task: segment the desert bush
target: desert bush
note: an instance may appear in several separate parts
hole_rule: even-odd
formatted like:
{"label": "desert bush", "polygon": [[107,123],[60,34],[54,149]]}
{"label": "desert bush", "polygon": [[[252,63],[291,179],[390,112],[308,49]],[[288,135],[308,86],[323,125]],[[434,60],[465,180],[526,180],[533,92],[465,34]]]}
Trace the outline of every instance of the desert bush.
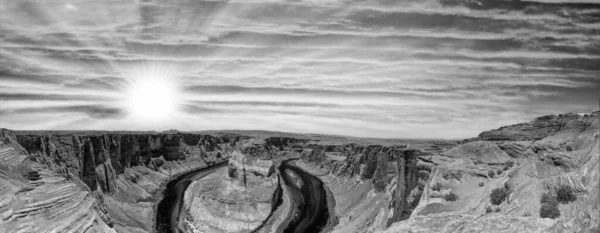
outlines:
{"label": "desert bush", "polygon": [[498,170],[497,173],[499,175],[503,174],[503,170]]}
{"label": "desert bush", "polygon": [[554,219],[560,216],[560,210],[558,209],[558,205],[553,205],[548,203],[544,203],[541,205],[540,212],[540,217],[543,218],[549,218]]}
{"label": "desert bush", "polygon": [[490,178],[494,178],[495,174],[494,171],[488,171],[488,175]]}
{"label": "desert bush", "polygon": [[508,192],[506,188],[502,187],[503,188],[497,188],[493,189],[491,194],[490,195],[490,200],[492,204],[497,205],[501,204],[507,198],[508,194]]}
{"label": "desert bush", "polygon": [[567,145],[566,148],[567,151],[573,151],[573,149],[574,149],[572,145]]}
{"label": "desert bush", "polygon": [[510,168],[514,165],[514,162],[512,161],[508,161],[504,164],[503,169],[504,171],[508,170]]}
{"label": "desert bush", "polygon": [[492,213],[493,211],[491,207],[490,206],[486,206],[486,213]]}
{"label": "desert bush", "polygon": [[480,182],[479,185],[479,187],[483,187],[485,185],[484,182]]}
{"label": "desert bush", "polygon": [[515,166],[514,165],[514,161],[510,160],[506,162],[505,165],[509,167]]}
{"label": "desert bush", "polygon": [[543,218],[549,218],[553,219],[559,217],[560,215],[560,211],[558,208],[558,201],[556,197],[549,193],[543,193],[540,199],[541,204],[540,213],[540,217]]}
{"label": "desert bush", "polygon": [[440,191],[442,187],[441,183],[437,182],[432,186],[432,190],[436,191]]}
{"label": "desert bush", "polygon": [[447,201],[454,201],[458,200],[458,196],[455,193],[451,192],[449,193],[445,195],[444,194],[444,199]]}
{"label": "desert bush", "polygon": [[557,197],[556,195],[556,197],[557,201],[563,204],[567,204],[567,203],[575,201],[577,199],[573,191],[569,186],[563,185],[556,190]]}
{"label": "desert bush", "polygon": [[554,196],[549,193],[545,193],[543,194],[542,195],[540,201],[541,204],[546,204],[557,205],[558,203],[558,202],[555,196]]}
{"label": "desert bush", "polygon": [[495,212],[500,212],[502,210],[498,207],[496,207]]}

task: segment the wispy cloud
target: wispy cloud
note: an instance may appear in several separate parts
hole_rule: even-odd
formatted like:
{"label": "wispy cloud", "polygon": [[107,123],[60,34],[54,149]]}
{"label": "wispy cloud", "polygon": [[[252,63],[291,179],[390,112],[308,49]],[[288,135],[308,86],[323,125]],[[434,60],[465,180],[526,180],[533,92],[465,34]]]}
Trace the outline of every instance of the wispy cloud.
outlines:
{"label": "wispy cloud", "polygon": [[[54,0],[50,1],[0,0],[0,126],[18,129],[101,129],[158,130],[172,128],[183,130],[221,129],[254,129],[343,134],[374,137],[434,137],[457,138],[476,136],[480,131],[530,119],[541,114],[590,111],[596,109],[600,86],[600,4],[594,1],[539,0],[531,1],[503,1],[485,0],[469,1],[301,0],[297,1],[257,0],[171,2],[153,1],[113,1],[107,2]],[[144,124],[131,117],[131,103],[126,103],[129,92],[139,81],[158,79],[166,79],[178,89],[177,112],[170,113],[168,120]]]}

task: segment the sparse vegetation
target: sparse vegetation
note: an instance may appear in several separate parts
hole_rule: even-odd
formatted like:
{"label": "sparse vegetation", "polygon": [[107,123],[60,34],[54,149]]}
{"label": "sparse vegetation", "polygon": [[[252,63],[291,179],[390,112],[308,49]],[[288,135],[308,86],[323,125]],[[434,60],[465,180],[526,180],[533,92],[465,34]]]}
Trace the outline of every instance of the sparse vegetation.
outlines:
{"label": "sparse vegetation", "polygon": [[542,194],[540,201],[543,204],[548,204],[557,205],[558,203],[556,197],[555,197],[549,193],[546,193]]}
{"label": "sparse vegetation", "polygon": [[544,204],[542,204],[540,210],[540,217],[543,218],[549,218],[554,219],[560,216],[560,210],[558,209],[558,205]]}
{"label": "sparse vegetation", "polygon": [[575,201],[577,199],[571,187],[565,185],[561,185],[556,191],[557,197],[556,195],[556,200],[562,204],[567,204],[567,203]]}
{"label": "sparse vegetation", "polygon": [[505,165],[508,165],[506,166],[510,167],[514,166],[514,161],[510,160],[506,162]]}
{"label": "sparse vegetation", "polygon": [[458,196],[455,193],[451,192],[449,193],[445,195],[444,194],[444,199],[447,201],[454,201],[458,200]]}
{"label": "sparse vegetation", "polygon": [[493,189],[491,194],[490,195],[490,200],[492,204],[497,205],[501,204],[507,198],[508,194],[508,190],[504,187],[500,188],[497,188]]}
{"label": "sparse vegetation", "polygon": [[566,148],[567,151],[573,151],[573,146],[571,145],[567,145]]}
{"label": "sparse vegetation", "polygon": [[488,170],[488,177],[493,178],[494,178],[495,174],[494,171],[490,170],[489,172]]}
{"label": "sparse vegetation", "polygon": [[503,170],[505,171],[512,167],[514,164],[514,162],[512,161],[507,161],[504,165]]}
{"label": "sparse vegetation", "polygon": [[442,187],[441,183],[437,182],[432,186],[432,190],[436,191],[440,191]]}
{"label": "sparse vegetation", "polygon": [[484,182],[480,182],[479,185],[479,187],[483,187],[485,185]]}
{"label": "sparse vegetation", "polygon": [[541,198],[540,201],[541,202],[540,215],[541,218],[549,218],[554,219],[560,216],[560,211],[558,208],[558,203],[557,198],[549,193],[544,193]]}

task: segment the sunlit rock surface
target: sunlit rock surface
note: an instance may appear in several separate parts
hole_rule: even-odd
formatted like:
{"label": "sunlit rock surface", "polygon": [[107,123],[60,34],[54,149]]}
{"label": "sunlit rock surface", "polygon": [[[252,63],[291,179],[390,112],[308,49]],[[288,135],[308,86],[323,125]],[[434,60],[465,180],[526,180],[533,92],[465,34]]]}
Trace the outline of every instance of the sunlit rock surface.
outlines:
{"label": "sunlit rock surface", "polygon": [[[408,220],[394,224],[383,232],[598,232],[600,219],[599,170],[600,144],[598,140],[599,112],[582,116],[574,114],[540,117],[531,122],[505,127],[480,134],[479,138],[471,139],[441,155],[432,156],[431,160],[435,165],[429,181],[425,188],[420,202]],[[574,190],[577,200],[567,204],[559,204],[560,216],[556,219],[540,218],[540,199],[542,194],[548,192],[553,193],[562,184]],[[492,205],[489,197],[492,189],[505,186],[509,191],[508,198],[499,205]],[[442,194],[450,192],[456,193],[459,199],[455,201],[445,201]],[[437,191],[431,188],[437,183],[441,184],[441,190]],[[505,161],[511,161],[515,164],[509,167]],[[487,213],[486,207],[493,209],[492,213]]]}
{"label": "sunlit rock surface", "polygon": [[1,129],[0,134],[0,232],[116,232],[112,227],[112,223],[105,210],[98,200],[84,185],[80,185],[81,181],[77,177],[69,178],[64,177],[52,170],[28,158],[25,151],[17,142],[14,132]]}
{"label": "sunlit rock surface", "polygon": [[[181,133],[159,134],[140,133],[26,132],[0,131],[0,232],[152,232],[155,215],[154,210],[164,185],[177,176],[228,159],[228,166],[192,183],[186,191],[179,226],[189,232],[281,232],[293,218],[297,207],[287,186],[282,184],[278,166],[283,160],[299,158],[295,165],[323,180],[331,212],[330,224],[323,232],[594,232],[600,230],[599,177],[599,111],[588,115],[568,114],[540,117],[531,122],[509,126],[481,133],[479,137],[458,142],[406,140],[358,140],[324,136],[272,135],[244,136],[222,133],[215,136]],[[567,186],[573,190],[577,198],[573,203],[559,204],[560,218],[540,218],[540,196],[545,193],[555,194],[558,186]],[[492,190],[503,186],[509,190],[507,199],[497,206],[489,202]],[[453,201],[444,198],[451,193],[459,197]]]}
{"label": "sunlit rock surface", "polygon": [[270,214],[272,210],[275,191],[279,184],[273,161],[254,158],[250,156],[245,156],[238,151],[234,151],[230,159],[228,167],[199,180],[194,181],[185,192],[184,203],[184,208],[186,219],[183,224],[185,229],[195,232],[249,232],[260,227]]}
{"label": "sunlit rock surface", "polygon": [[[227,159],[234,145],[240,139],[235,136],[225,136],[215,137],[208,135],[186,134],[146,134],[142,133],[130,134],[83,132],[20,132],[2,131],[4,135],[10,135],[9,142],[18,146],[18,149],[3,149],[6,158],[2,160],[9,164],[19,164],[26,169],[37,171],[41,179],[34,181],[47,188],[43,192],[62,201],[50,199],[50,203],[58,203],[56,209],[45,207],[43,203],[31,202],[36,206],[46,210],[40,218],[13,224],[17,227],[30,226],[44,227],[56,224],[58,230],[63,225],[67,227],[64,231],[83,232],[87,231],[110,232],[116,230],[120,232],[152,232],[155,214],[154,209],[157,200],[161,198],[161,189],[166,182],[179,175]],[[63,218],[60,214],[78,214],[73,219],[79,224],[73,224],[69,221],[55,221],[54,216]],[[6,183],[11,185],[8,191],[24,185],[10,181]],[[38,193],[35,188],[28,197],[32,200],[45,197],[32,195]],[[7,217],[8,220],[15,221],[23,218]],[[26,228],[25,232],[37,231],[34,228]],[[14,150],[18,150],[22,156],[15,156]],[[8,222],[0,226],[13,226]],[[78,206],[77,210],[68,206]],[[45,221],[54,221],[49,224]]]}

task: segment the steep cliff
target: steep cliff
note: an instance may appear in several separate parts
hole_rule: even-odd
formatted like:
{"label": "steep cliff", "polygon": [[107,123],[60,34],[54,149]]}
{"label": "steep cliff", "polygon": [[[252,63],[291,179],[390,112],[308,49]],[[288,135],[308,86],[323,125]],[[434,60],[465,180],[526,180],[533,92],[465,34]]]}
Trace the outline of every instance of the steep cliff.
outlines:
{"label": "steep cliff", "polygon": [[[156,200],[162,195],[160,189],[164,183],[179,174],[205,167],[218,161],[226,160],[236,143],[240,140],[239,136],[216,136],[179,133],[171,134],[69,132],[18,132],[10,135],[13,145],[22,146],[22,152],[34,165],[23,165],[35,171],[51,171],[66,183],[81,190],[91,197],[96,206],[90,210],[103,218],[103,222],[121,232],[151,232],[154,215],[153,210]],[[58,212],[66,211],[59,208]],[[35,226],[40,224],[32,222]]]}
{"label": "steep cliff", "polygon": [[116,232],[112,228],[112,223],[100,201],[93,195],[77,177],[73,178],[65,177],[51,169],[35,161],[34,157],[28,156],[24,148],[20,146],[17,142],[15,133],[1,128],[0,136],[0,232]]}
{"label": "steep cliff", "polygon": [[319,175],[330,188],[335,199],[337,216],[341,219],[339,223],[332,232],[364,232],[384,228],[394,223],[408,218],[419,202],[424,187],[431,171],[431,166],[427,161],[419,159],[427,155],[421,149],[409,148],[405,145],[388,146],[374,145],[344,144],[346,145],[326,145],[312,146],[312,151],[303,153],[301,167],[315,174]]}
{"label": "steep cliff", "polygon": [[[468,140],[440,155],[429,158],[435,165],[428,183],[425,188],[420,202],[409,219],[392,225],[386,232],[408,231],[413,232],[596,232],[600,229],[599,172],[600,143],[599,139],[600,119],[599,112],[584,115],[567,114],[540,117],[531,122],[509,126],[481,133],[478,138]],[[559,215],[551,219],[542,203],[542,195],[558,196],[558,189],[569,190],[574,194],[573,200],[558,203],[555,213]],[[495,190],[505,190],[506,196],[495,203],[491,197]],[[456,194],[456,200],[444,198],[450,193]]]}
{"label": "steep cliff", "polygon": [[[178,175],[228,159],[228,166],[191,183],[185,194],[180,227],[192,231],[231,232],[271,232],[284,230],[299,210],[298,194],[282,183],[279,168],[281,161],[299,158],[295,165],[323,181],[330,214],[326,232],[554,232],[598,232],[600,217],[599,185],[600,135],[600,111],[585,115],[571,114],[539,117],[531,122],[509,126],[481,133],[478,137],[462,141],[458,145],[442,141],[399,141],[378,143],[374,140],[348,143],[335,142],[324,137],[311,138],[275,137],[254,138],[223,134],[216,136],[172,132],[168,134],[80,132],[24,132],[0,131],[0,232],[58,231],[99,232],[148,232],[153,230],[154,209],[164,184]],[[552,219],[541,215],[543,195],[559,196],[559,188],[573,191],[573,200],[557,203],[559,215]],[[491,200],[490,195],[501,188],[507,194],[497,202]],[[301,179],[294,179],[297,187],[302,187]],[[287,178],[298,176],[291,172]]]}

